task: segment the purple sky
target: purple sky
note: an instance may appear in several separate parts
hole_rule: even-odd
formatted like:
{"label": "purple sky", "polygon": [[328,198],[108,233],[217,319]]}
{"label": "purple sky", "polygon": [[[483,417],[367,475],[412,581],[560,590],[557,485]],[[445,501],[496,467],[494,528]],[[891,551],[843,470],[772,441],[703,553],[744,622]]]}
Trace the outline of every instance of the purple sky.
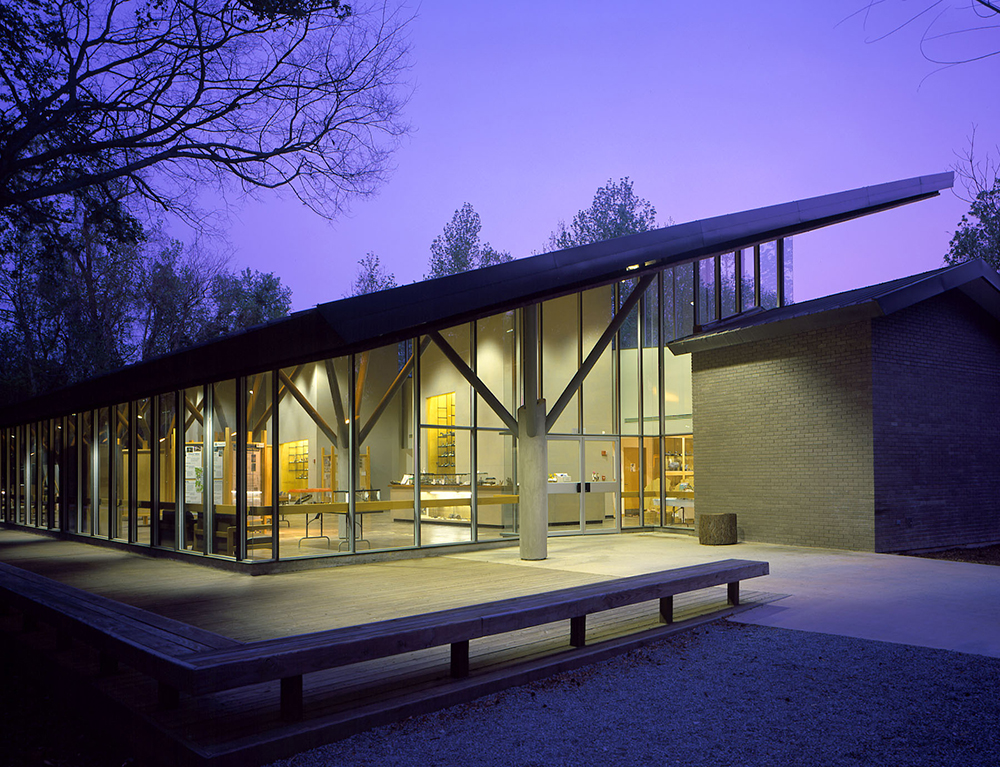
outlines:
{"label": "purple sky", "polygon": [[[540,250],[560,218],[568,222],[609,178],[632,177],[636,193],[655,204],[660,222],[682,222],[950,169],[975,124],[982,150],[1000,145],[1000,56],[940,72],[920,54],[920,40],[931,17],[877,42],[866,42],[905,20],[916,4],[891,0],[873,9],[865,28],[862,17],[847,19],[868,0],[733,2],[437,2],[426,0],[411,23],[413,95],[404,115],[414,128],[395,156],[396,171],[375,197],[358,201],[332,225],[291,199],[266,198],[245,204],[233,219],[228,236],[235,249],[232,265],[276,272],[292,290],[295,310],[343,296],[364,253],[375,252],[402,284],[420,279],[426,270],[430,243],[463,202],[471,202],[483,220],[482,238],[519,258]],[[796,238],[795,298],[801,300],[938,267],[966,203],[946,192],[942,197]],[[955,22],[962,22],[969,0],[953,0]],[[946,38],[946,45],[970,45],[962,38]],[[1000,30],[987,33],[1000,49]]]}

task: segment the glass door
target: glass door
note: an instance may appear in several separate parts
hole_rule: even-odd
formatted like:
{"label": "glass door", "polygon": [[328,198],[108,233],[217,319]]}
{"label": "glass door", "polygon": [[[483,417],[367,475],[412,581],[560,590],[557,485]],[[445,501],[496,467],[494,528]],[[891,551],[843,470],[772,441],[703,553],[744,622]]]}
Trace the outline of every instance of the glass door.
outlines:
{"label": "glass door", "polygon": [[619,496],[621,489],[618,476],[618,440],[591,438],[583,438],[584,470],[584,523],[586,532],[597,532],[617,529],[617,510],[619,506]]}
{"label": "glass door", "polygon": [[614,439],[578,437],[549,437],[548,442],[548,464],[549,474],[548,491],[549,533],[599,532],[616,529],[620,490],[618,479],[618,442]]}
{"label": "glass door", "polygon": [[548,533],[579,533],[581,528],[581,490],[580,485],[582,473],[581,450],[581,440],[577,437],[550,437],[547,442],[548,460]]}

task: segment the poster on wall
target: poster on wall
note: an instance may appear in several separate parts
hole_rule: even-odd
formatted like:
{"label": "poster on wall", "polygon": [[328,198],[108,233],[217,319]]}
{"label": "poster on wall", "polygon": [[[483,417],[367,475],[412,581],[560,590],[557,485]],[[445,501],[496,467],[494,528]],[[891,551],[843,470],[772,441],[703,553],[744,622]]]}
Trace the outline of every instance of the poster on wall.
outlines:
{"label": "poster on wall", "polygon": [[[197,445],[185,445],[185,503],[192,504],[202,504],[204,487],[204,468],[202,460],[203,446]],[[213,447],[213,499],[215,504],[223,504],[223,474],[225,443],[215,443]]]}
{"label": "poster on wall", "polygon": [[184,470],[185,484],[185,493],[184,500],[186,504],[203,504],[204,472],[202,457],[203,449],[201,445],[185,445],[185,466]]}

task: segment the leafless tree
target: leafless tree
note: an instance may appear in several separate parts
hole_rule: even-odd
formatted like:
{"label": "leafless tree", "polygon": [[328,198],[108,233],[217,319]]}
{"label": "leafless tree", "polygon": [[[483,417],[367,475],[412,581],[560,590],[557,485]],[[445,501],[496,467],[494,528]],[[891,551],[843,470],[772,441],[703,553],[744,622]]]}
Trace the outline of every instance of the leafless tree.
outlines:
{"label": "leafless tree", "polygon": [[955,195],[966,202],[971,203],[976,199],[979,194],[992,190],[1000,177],[1000,164],[995,157],[1000,155],[1000,147],[995,148],[995,156],[991,156],[990,151],[980,154],[976,146],[976,127],[973,126],[968,142],[967,148],[962,153],[956,153],[958,160],[953,166],[955,173],[958,178],[961,188],[954,190]]}
{"label": "leafless tree", "polygon": [[942,69],[987,59],[1000,54],[1000,3],[996,0],[918,0],[911,2],[900,0],[870,0],[844,21],[860,17],[868,34],[867,42],[877,42],[911,27],[922,27],[920,51],[929,62],[939,65]]}
{"label": "leafless tree", "polygon": [[330,218],[353,196],[370,193],[384,177],[389,156],[406,127],[399,114],[405,99],[406,19],[388,5],[360,9],[334,0],[0,0],[0,213],[18,209],[43,216],[53,200],[86,187],[113,181],[165,209],[190,213],[192,196],[203,184],[224,185],[234,181],[242,191],[289,188],[310,208]]}

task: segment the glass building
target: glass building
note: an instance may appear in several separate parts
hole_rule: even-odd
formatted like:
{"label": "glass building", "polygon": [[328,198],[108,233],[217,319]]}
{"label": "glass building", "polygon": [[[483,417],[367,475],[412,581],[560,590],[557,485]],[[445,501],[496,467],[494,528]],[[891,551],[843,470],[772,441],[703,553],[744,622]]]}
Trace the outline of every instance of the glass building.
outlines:
{"label": "glass building", "polygon": [[517,539],[523,559],[544,559],[547,536],[650,529],[692,530],[697,500],[697,437],[692,421],[690,356],[673,356],[665,344],[736,317],[791,302],[791,235],[937,194],[948,173],[670,227],[323,305],[225,339],[137,365],[7,409],[0,417],[0,519],[8,525],[252,567],[299,558],[351,556]]}

